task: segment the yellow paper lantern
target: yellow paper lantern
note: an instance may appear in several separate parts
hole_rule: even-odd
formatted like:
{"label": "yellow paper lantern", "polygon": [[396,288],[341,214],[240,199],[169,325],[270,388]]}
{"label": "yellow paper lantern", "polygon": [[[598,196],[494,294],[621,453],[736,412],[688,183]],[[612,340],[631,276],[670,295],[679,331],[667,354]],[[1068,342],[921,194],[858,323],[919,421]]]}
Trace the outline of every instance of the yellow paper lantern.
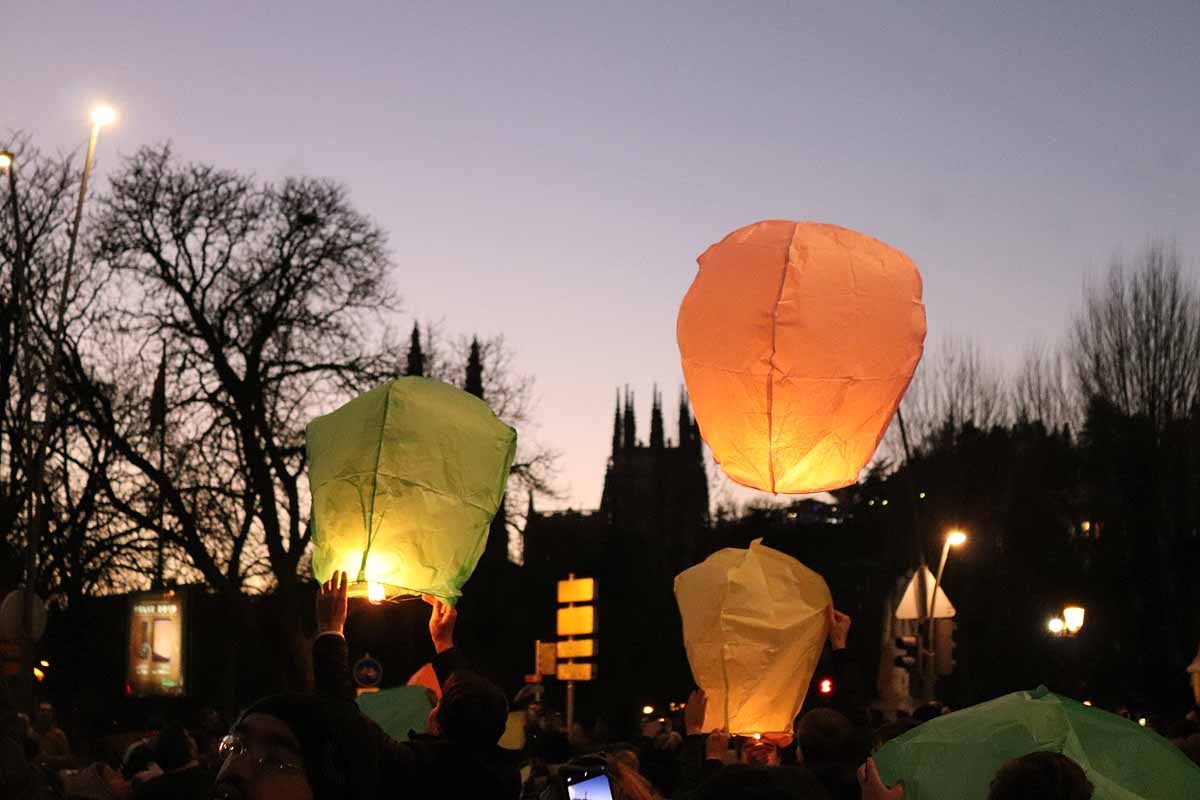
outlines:
{"label": "yellow paper lantern", "polygon": [[734,734],[790,733],[821,655],[827,634],[827,608],[833,600],[823,578],[794,558],[754,540],[749,549],[726,548],[675,577],[675,592],[683,623],[684,643],[695,681],[708,694],[704,731],[724,727]]}
{"label": "yellow paper lantern", "polygon": [[920,276],[913,262],[900,251],[855,231],[827,224],[775,220],[755,223],[734,232],[699,256],[699,271],[682,304],[676,329],[685,378],[702,436],[725,473],[736,482],[773,493],[812,493],[851,485],[872,456],[900,402],[921,357],[926,328]]}

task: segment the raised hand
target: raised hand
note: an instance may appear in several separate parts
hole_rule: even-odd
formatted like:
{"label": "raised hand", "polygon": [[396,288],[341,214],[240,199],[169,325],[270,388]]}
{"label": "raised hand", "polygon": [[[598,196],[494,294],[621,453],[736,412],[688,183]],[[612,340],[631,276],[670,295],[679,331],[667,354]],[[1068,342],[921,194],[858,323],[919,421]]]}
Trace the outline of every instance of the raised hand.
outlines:
{"label": "raised hand", "polygon": [[435,596],[424,594],[421,598],[431,606],[431,614],[429,624],[430,635],[437,653],[441,653],[454,647],[453,635],[457,617],[457,611],[451,606]]}
{"label": "raised hand", "polygon": [[330,632],[344,635],[344,626],[346,621],[348,604],[347,599],[347,573],[340,571],[335,571],[329,580],[323,583],[319,590],[317,598],[317,617],[319,633],[325,633]]}
{"label": "raised hand", "polygon": [[852,620],[849,616],[836,610],[831,603],[826,609],[826,613],[829,633],[828,637],[832,650],[841,650],[846,648]]}
{"label": "raised hand", "polygon": [[723,728],[715,729],[709,734],[705,743],[705,756],[706,760],[712,760],[723,761],[728,750],[729,743],[731,736],[728,730]]}
{"label": "raised hand", "polygon": [[873,760],[869,759],[858,769],[857,776],[861,791],[861,800],[902,800],[904,793],[902,783],[890,788],[884,785]]}
{"label": "raised hand", "polygon": [[707,706],[707,696],[703,689],[698,688],[691,692],[687,702],[684,713],[685,730],[687,735],[703,734],[703,727]]}

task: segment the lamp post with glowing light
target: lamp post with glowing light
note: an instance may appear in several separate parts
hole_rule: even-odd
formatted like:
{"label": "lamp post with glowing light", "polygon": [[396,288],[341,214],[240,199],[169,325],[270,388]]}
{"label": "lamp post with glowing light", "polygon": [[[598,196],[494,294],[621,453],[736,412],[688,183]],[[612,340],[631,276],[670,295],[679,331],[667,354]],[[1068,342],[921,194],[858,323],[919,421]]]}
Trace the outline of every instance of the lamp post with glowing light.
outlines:
{"label": "lamp post with glowing light", "polygon": [[17,169],[16,156],[8,150],[0,151],[0,170],[6,172],[9,188],[9,203],[11,211],[14,234],[14,266],[12,279],[13,289],[13,306],[19,310],[18,327],[14,333],[17,343],[24,341],[24,330],[28,315],[28,309],[22,298],[25,283],[26,269],[24,254],[24,242],[21,228],[20,209],[17,181]]}
{"label": "lamp post with glowing light", "polygon": [[[46,376],[46,396],[51,403],[58,393],[59,374],[62,366],[66,308],[73,276],[74,259],[82,216],[88,181],[101,128],[115,121],[117,112],[106,103],[93,108],[91,115],[91,129],[72,226],[69,233],[68,252],[58,299],[53,337],[50,368]],[[30,544],[27,556],[27,584],[31,592],[36,582],[36,554],[40,545],[40,534],[48,524],[48,508],[43,495],[44,470],[54,415],[47,411],[34,454],[31,482],[36,496],[42,497],[39,510],[30,532]],[[13,172],[11,165],[9,170],[11,182]]]}
{"label": "lamp post with glowing light", "polygon": [[[1050,618],[1047,622],[1047,629],[1052,637],[1073,640],[1077,637],[1084,624],[1085,610],[1083,606],[1075,604],[1068,604],[1063,607],[1060,615]],[[1064,668],[1075,684],[1075,676],[1079,659],[1079,642],[1063,643],[1062,648],[1061,656],[1064,660]],[[1072,690],[1084,688],[1081,686],[1073,686]]]}
{"label": "lamp post with glowing light", "polygon": [[951,547],[958,547],[965,543],[967,539],[966,534],[959,529],[949,531],[945,538],[937,572],[936,574],[933,595],[929,602],[929,617],[933,619],[936,599]]}
{"label": "lamp post with glowing light", "polygon": [[928,616],[929,620],[929,639],[931,656],[929,660],[930,677],[932,681],[936,666],[936,637],[933,629],[936,624],[935,607],[940,585],[951,547],[957,547],[963,545],[967,539],[966,534],[959,529],[953,529],[946,534],[937,572],[932,596],[929,600]]}
{"label": "lamp post with glowing light", "polygon": [[[47,407],[29,467],[29,483],[34,504],[34,520],[30,526],[26,553],[23,613],[26,629],[23,645],[22,673],[27,676],[33,674],[33,641],[30,635],[39,565],[37,559],[43,533],[49,526],[49,507],[45,482],[45,468],[55,416]],[[46,376],[45,395],[49,405],[57,397],[63,358],[63,343],[66,311],[73,274],[74,261],[88,181],[101,128],[115,121],[117,112],[109,105],[98,105],[91,111],[91,129],[72,226],[69,231],[68,249],[51,337],[52,341],[51,360]],[[23,262],[15,174],[15,157],[7,151],[0,155],[0,161],[7,169],[18,245],[17,263]],[[32,706],[32,690],[27,678],[20,690],[24,704]]]}
{"label": "lamp post with glowing light", "polygon": [[1066,637],[1075,637],[1083,627],[1085,616],[1085,609],[1078,605],[1068,605],[1063,608],[1061,616],[1051,618],[1046,625],[1051,635]]}

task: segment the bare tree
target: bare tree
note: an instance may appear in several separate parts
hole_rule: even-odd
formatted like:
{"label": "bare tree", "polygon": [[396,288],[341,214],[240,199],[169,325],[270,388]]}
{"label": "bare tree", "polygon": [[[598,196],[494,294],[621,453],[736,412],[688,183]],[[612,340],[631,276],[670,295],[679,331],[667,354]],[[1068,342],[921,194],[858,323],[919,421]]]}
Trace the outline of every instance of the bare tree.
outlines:
{"label": "bare tree", "polygon": [[1015,421],[1027,424],[1040,421],[1048,430],[1059,430],[1066,428],[1078,431],[1083,417],[1080,399],[1071,381],[1071,376],[1067,360],[1060,351],[1049,349],[1041,344],[1035,344],[1027,348],[1013,381],[1011,395],[1012,411]]}
{"label": "bare tree", "polygon": [[[1114,257],[1105,283],[1090,289],[1070,335],[1070,357],[1074,376],[1089,406],[1085,442],[1096,470],[1096,503],[1105,506],[1119,524],[1109,528],[1121,538],[1126,559],[1147,543],[1158,568],[1149,582],[1139,580],[1141,598],[1160,597],[1157,620],[1164,626],[1168,662],[1178,667],[1194,643],[1196,617],[1189,599],[1191,570],[1187,567],[1189,549],[1180,544],[1192,532],[1200,515],[1196,489],[1200,484],[1200,467],[1193,456],[1200,426],[1200,285],[1184,273],[1179,248],[1151,240],[1131,263]],[[1139,471],[1136,482],[1121,479],[1121,469],[1131,464]]]}
{"label": "bare tree", "polygon": [[[924,357],[902,402],[901,407],[912,445],[919,449],[930,445],[937,437],[958,432],[969,426],[984,429],[1009,423],[1009,394],[1006,389],[1004,371],[996,362],[984,355],[978,343],[967,339],[949,338],[944,340],[938,352]],[[887,449],[899,461],[903,456],[903,448],[899,446],[895,423],[888,434]]]}
{"label": "bare tree", "polygon": [[[94,258],[110,275],[104,311],[91,351],[77,350],[71,364],[91,421],[105,436],[121,464],[107,472],[106,495],[125,516],[176,546],[206,583],[234,601],[265,564],[273,587],[288,605],[299,599],[299,566],[310,540],[304,437],[305,424],[329,406],[402,371],[403,348],[392,342],[385,315],[395,308],[384,231],[349,205],[344,188],[328,181],[291,178],[275,186],[207,165],[180,163],[166,146],[142,149],[117,172],[95,222]],[[166,409],[170,457],[161,464],[146,413],[160,346],[167,351]],[[289,683],[304,683],[307,661],[297,613],[281,620],[290,654]]]}
{"label": "bare tree", "polygon": [[[79,415],[79,406],[69,391],[47,392],[48,376],[55,362],[52,352],[71,216],[79,175],[72,156],[45,156],[20,135],[8,143],[14,157],[7,180],[0,181],[4,199],[0,223],[0,377],[0,539],[11,552],[26,556],[26,571],[32,569],[39,594],[64,593],[76,600],[90,589],[113,580],[125,566],[124,558],[138,548],[139,533],[115,522],[112,510],[99,500],[98,481],[112,455]],[[68,342],[75,342],[96,322],[96,273],[84,264],[67,290],[63,333]],[[30,555],[27,534],[36,523],[44,527],[37,552]]]}
{"label": "bare tree", "polygon": [[1114,257],[1106,282],[1089,290],[1082,312],[1076,317],[1070,338],[1071,366],[1081,392],[1087,399],[1102,398],[1126,416],[1146,416],[1157,433],[1186,416],[1200,404],[1200,292],[1195,281],[1185,277],[1178,247],[1152,240],[1137,257],[1132,275],[1124,259]]}

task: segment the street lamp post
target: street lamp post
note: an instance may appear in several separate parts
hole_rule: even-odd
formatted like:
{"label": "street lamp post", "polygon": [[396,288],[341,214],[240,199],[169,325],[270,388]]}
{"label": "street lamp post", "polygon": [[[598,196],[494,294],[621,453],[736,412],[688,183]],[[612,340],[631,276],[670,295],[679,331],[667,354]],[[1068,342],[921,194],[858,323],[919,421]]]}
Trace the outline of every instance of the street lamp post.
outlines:
{"label": "street lamp post", "polygon": [[936,671],[936,636],[934,630],[936,624],[935,607],[940,585],[951,547],[957,547],[965,543],[967,538],[965,533],[958,529],[949,531],[945,538],[937,572],[932,596],[929,600],[928,615],[930,621],[929,625],[931,678]]}
{"label": "street lamp post", "polygon": [[[116,120],[116,111],[107,104],[94,107],[91,113],[91,129],[72,226],[69,232],[68,252],[55,315],[55,326],[51,332],[52,344],[50,367],[46,375],[46,406],[40,435],[34,445],[34,452],[29,476],[34,510],[33,524],[29,526],[29,537],[26,554],[23,612],[26,629],[25,644],[22,662],[22,687],[29,682],[33,655],[32,622],[38,567],[37,556],[40,549],[42,534],[49,524],[49,507],[45,484],[45,468],[54,419],[50,406],[58,392],[60,372],[62,368],[66,310],[73,273],[74,261],[88,181],[101,128]],[[16,207],[15,182],[13,159],[9,153],[8,164],[11,198],[14,205],[14,220],[19,223]],[[28,701],[32,703],[30,687]]]}
{"label": "street lamp post", "polygon": [[[68,252],[58,299],[52,343],[50,368],[46,376],[46,393],[48,405],[56,397],[63,358],[63,340],[65,333],[65,316],[73,274],[74,261],[88,181],[101,128],[115,121],[116,113],[110,105],[98,105],[91,112],[91,129],[72,226],[69,233]],[[27,587],[33,592],[37,571],[36,554],[40,546],[40,535],[48,520],[48,509],[44,495],[44,471],[53,419],[48,406],[43,421],[43,429],[36,445],[31,484],[35,493],[35,507],[41,506],[30,532],[30,544],[27,563]]]}

